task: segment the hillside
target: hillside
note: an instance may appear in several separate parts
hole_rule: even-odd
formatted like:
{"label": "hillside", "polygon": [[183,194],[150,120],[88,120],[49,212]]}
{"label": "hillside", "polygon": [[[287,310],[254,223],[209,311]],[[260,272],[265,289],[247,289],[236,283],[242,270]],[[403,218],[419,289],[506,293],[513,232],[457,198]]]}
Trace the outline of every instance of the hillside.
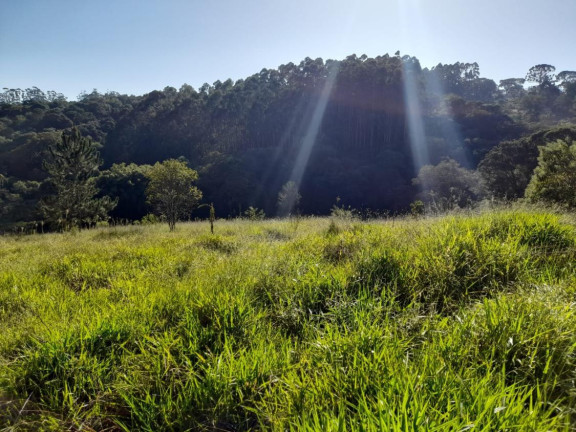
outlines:
{"label": "hillside", "polygon": [[60,234],[0,236],[0,427],[18,430],[228,430],[567,430],[574,427],[576,320],[573,309],[576,236],[574,217],[527,210],[507,210],[423,219],[393,219],[364,222],[347,218],[306,218],[277,221],[218,221],[212,236],[207,223],[181,223],[173,234],[165,224],[102,228]]}
{"label": "hillside", "polygon": [[[169,87],[140,96],[93,92],[80,95],[78,101],[67,101],[59,94],[36,89],[5,89],[0,98],[0,229],[43,219],[37,203],[51,191],[43,165],[50,146],[61,140],[61,133],[76,126],[82,135],[97,141],[102,159],[101,194],[120,199],[111,216],[116,219],[139,220],[147,214],[143,173],[147,165],[170,158],[184,158],[199,174],[199,185],[207,203],[213,202],[220,216],[237,216],[250,206],[262,209],[270,216],[275,215],[278,192],[287,181],[295,181],[302,195],[301,211],[306,214],[328,214],[337,197],[356,209],[393,213],[405,211],[421,192],[412,182],[424,165],[436,165],[447,158],[455,161],[465,169],[474,170],[503,142],[511,142],[561,126],[565,128],[576,122],[576,72],[565,71],[555,74],[552,65],[536,65],[527,72],[526,78],[509,78],[498,83],[481,76],[478,63],[439,64],[431,68],[422,68],[416,57],[389,54],[373,57],[351,55],[341,60],[305,59],[298,64],[291,63],[258,72],[241,80],[207,83],[197,90],[186,84],[177,89]],[[494,180],[509,172],[527,171],[529,176],[538,156],[531,150],[529,158],[520,162],[520,168],[493,164],[482,172],[490,186],[487,195],[502,195],[502,183]],[[525,178],[512,193],[522,196]]]}

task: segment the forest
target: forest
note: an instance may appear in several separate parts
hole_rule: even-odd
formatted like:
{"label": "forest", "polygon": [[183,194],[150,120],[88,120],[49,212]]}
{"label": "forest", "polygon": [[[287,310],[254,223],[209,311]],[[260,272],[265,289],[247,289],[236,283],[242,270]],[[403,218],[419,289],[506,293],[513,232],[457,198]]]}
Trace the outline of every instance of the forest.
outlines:
{"label": "forest", "polygon": [[[553,65],[539,64],[527,70],[526,76],[495,81],[481,77],[478,63],[439,64],[431,68],[422,68],[417,58],[399,54],[374,57],[352,55],[342,60],[305,59],[298,64],[291,63],[264,70],[238,81],[217,81],[196,89],[184,83],[179,89],[168,87],[140,96],[96,91],[81,94],[75,102],[54,91],[6,89],[0,95],[0,231],[36,230],[51,229],[49,217],[40,204],[56,192],[50,169],[50,153],[72,129],[91,141],[99,156],[91,175],[92,189],[100,198],[115,203],[107,214],[111,221],[136,222],[152,213],[145,194],[152,164],[176,158],[198,173],[197,187],[220,218],[243,216],[249,208],[273,217],[279,215],[278,194],[289,181],[295,184],[301,197],[297,211],[305,215],[327,215],[336,203],[366,216],[405,213],[416,200],[430,210],[469,206],[483,199],[512,200],[524,197],[539,158],[539,147],[561,140],[568,144],[576,138],[576,71],[557,71]],[[207,218],[208,212],[200,207],[187,218]]]}

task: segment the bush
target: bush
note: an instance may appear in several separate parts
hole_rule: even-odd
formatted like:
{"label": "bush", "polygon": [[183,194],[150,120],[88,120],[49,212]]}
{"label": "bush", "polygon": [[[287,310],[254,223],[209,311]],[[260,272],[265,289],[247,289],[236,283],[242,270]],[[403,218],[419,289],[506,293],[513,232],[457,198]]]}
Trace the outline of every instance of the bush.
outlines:
{"label": "bush", "polygon": [[530,201],[535,202],[542,201],[549,204],[559,204],[571,208],[576,208],[576,192],[573,187],[576,183],[576,142],[570,141],[558,140],[540,148],[540,154],[538,158],[538,165],[535,170],[530,182],[526,190],[526,196]]}
{"label": "bush", "polygon": [[266,216],[263,210],[250,206],[243,214],[243,218],[253,221],[263,220]]}
{"label": "bush", "polygon": [[156,224],[161,222],[160,218],[154,214],[147,214],[142,218],[141,222],[143,225],[147,225]]}

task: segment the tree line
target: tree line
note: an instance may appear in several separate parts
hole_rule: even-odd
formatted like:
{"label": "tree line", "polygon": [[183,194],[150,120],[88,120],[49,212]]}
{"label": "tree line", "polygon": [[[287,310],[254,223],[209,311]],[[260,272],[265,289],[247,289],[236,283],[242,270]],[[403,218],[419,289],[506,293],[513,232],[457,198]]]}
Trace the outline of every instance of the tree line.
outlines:
{"label": "tree line", "polygon": [[[481,179],[482,190],[462,192],[447,201],[460,205],[489,195],[507,199],[522,197],[538,161],[538,148],[543,142],[573,139],[571,124],[576,123],[576,71],[556,71],[552,65],[535,65],[524,77],[495,81],[481,77],[478,63],[459,63],[422,69],[417,58],[398,54],[373,57],[351,55],[343,60],[306,59],[296,65],[291,63],[262,71],[243,80],[218,82],[195,89],[185,84],[179,90],[169,87],[140,96],[93,92],[81,94],[76,102],[67,101],[56,92],[45,92],[35,88],[19,91],[7,88],[0,96],[0,222],[3,226],[43,219],[41,203],[54,192],[46,162],[62,139],[61,134],[76,128],[78,134],[92,140],[103,161],[93,182],[100,198],[107,197],[117,205],[108,212],[113,218],[139,220],[151,211],[145,192],[150,180],[147,173],[158,162],[177,158],[198,173],[197,186],[222,216],[240,215],[249,208],[262,210],[269,215],[278,214],[277,195],[288,182],[297,180],[300,210],[307,214],[326,214],[339,196],[344,204],[360,209],[396,212],[407,210],[415,198],[445,206],[427,189],[436,170],[469,173]],[[427,157],[416,157],[410,128],[417,116]],[[318,125],[311,124],[320,105],[324,108]],[[295,164],[300,164],[301,177],[294,179]],[[305,152],[302,146],[309,141],[313,146]],[[457,188],[451,186],[443,191],[454,194]]]}

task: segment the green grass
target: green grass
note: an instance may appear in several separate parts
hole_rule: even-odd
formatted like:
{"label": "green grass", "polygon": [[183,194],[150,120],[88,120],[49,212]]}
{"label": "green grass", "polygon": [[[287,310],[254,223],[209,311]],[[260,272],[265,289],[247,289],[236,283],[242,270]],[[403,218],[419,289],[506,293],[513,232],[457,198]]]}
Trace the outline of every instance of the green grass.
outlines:
{"label": "green grass", "polygon": [[423,431],[576,430],[576,274],[576,233],[570,216],[523,210],[420,219],[396,219],[366,223],[351,220],[305,219],[299,221],[217,221],[215,235],[210,235],[208,223],[179,224],[172,234],[165,225],[105,228],[75,233],[0,238],[0,430],[214,431],[269,430]]}

